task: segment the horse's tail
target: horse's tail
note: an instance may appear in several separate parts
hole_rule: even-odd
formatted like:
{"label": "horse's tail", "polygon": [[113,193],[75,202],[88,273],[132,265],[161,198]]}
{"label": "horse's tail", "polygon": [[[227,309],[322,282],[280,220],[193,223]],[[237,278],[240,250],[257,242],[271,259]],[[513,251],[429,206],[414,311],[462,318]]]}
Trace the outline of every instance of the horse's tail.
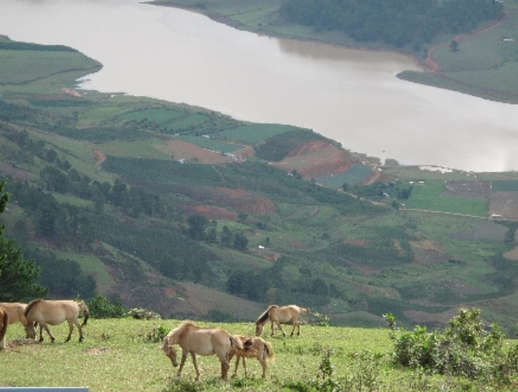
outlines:
{"label": "horse's tail", "polygon": [[40,302],[44,300],[41,297],[40,299],[36,299],[31,301],[26,307],[24,313],[25,317],[28,318],[28,316],[33,307],[40,303]]}
{"label": "horse's tail", "polygon": [[0,331],[0,349],[3,348],[3,344],[5,335],[7,330],[8,322],[8,315],[6,310],[4,310],[3,313],[2,323],[3,323],[1,328]]}
{"label": "horse's tail", "polygon": [[79,303],[79,306],[80,308],[83,312],[84,316],[84,320],[81,326],[85,326],[87,323],[88,318],[89,320],[89,309],[85,302],[82,299]]}
{"label": "horse's tail", "polygon": [[264,324],[268,318],[269,316],[269,312],[274,308],[278,307],[278,305],[270,305],[258,318],[255,323],[258,324]]}
{"label": "horse's tail", "polygon": [[229,338],[230,340],[231,346],[234,346],[240,350],[242,350],[244,349],[242,341],[237,337],[236,337],[231,334],[229,334]]}
{"label": "horse's tail", "polygon": [[270,342],[264,341],[264,345],[267,358],[273,361],[275,356],[273,346]]}

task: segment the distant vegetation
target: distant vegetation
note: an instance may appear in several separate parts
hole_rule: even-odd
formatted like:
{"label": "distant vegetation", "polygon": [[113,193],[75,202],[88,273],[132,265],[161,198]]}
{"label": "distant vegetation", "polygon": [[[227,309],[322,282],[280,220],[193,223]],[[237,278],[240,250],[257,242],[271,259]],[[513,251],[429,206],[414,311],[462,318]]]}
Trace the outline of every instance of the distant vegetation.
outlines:
{"label": "distant vegetation", "polygon": [[502,17],[502,4],[493,0],[452,0],[448,1],[432,0],[405,0],[389,1],[367,0],[285,0],[280,9],[281,16],[291,22],[312,26],[319,30],[341,30],[358,41],[373,41],[382,42],[399,48],[408,47],[415,51],[419,51],[423,45],[429,43],[440,34],[470,31],[483,22]]}

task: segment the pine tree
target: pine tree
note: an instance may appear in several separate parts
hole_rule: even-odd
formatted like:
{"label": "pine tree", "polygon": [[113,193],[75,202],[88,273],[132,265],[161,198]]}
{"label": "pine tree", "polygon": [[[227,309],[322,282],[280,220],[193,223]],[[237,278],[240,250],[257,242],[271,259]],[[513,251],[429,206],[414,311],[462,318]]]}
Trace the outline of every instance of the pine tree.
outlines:
{"label": "pine tree", "polygon": [[[22,251],[17,247],[14,242],[3,237],[4,226],[0,224],[0,301],[24,301],[43,296],[47,293],[47,289],[36,282],[39,276],[39,269],[32,260],[24,259]],[[4,212],[6,208],[8,200],[8,195],[3,191],[5,184],[5,180],[0,183],[0,215]]]}

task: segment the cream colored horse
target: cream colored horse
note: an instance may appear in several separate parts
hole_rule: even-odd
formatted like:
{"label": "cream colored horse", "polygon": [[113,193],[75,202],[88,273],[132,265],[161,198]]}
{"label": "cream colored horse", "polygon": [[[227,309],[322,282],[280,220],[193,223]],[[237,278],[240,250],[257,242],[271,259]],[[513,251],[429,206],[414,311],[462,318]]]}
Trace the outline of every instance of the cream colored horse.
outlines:
{"label": "cream colored horse", "polygon": [[197,326],[192,322],[186,321],[176,328],[170,331],[164,340],[162,349],[170,359],[174,367],[177,367],[176,352],[174,346],[177,343],[182,349],[182,357],[177,376],[180,377],[184,365],[188,354],[191,354],[192,359],[196,374],[196,379],[198,382],[200,375],[196,359],[196,354],[205,355],[217,355],[221,363],[221,378],[226,380],[229,367],[230,357],[235,348],[244,349],[241,341],[222,329],[216,328],[201,328]]}
{"label": "cream colored horse", "polygon": [[250,337],[242,335],[235,336],[240,339],[243,344],[244,349],[235,348],[230,358],[235,354],[237,358],[233,376],[231,377],[236,377],[240,359],[242,358],[245,375],[247,378],[246,358],[256,358],[260,363],[262,367],[262,377],[266,378],[267,360],[274,360],[274,352],[272,344],[259,337]]}
{"label": "cream colored horse", "polygon": [[256,336],[260,336],[262,332],[265,323],[269,320],[271,323],[271,336],[274,336],[274,322],[285,337],[286,335],[281,326],[281,324],[290,324],[294,326],[290,335],[292,337],[296,327],[298,330],[297,335],[300,335],[300,323],[299,318],[301,313],[308,313],[309,309],[293,305],[282,306],[274,305],[270,305],[259,317],[256,321]]}
{"label": "cream colored horse", "polygon": [[26,337],[29,338],[30,329],[29,324],[24,314],[27,304],[23,303],[12,302],[0,302],[0,307],[2,307],[6,310],[9,317],[9,324],[13,324],[19,322],[23,325],[26,333]]}
{"label": "cream colored horse", "polygon": [[9,319],[7,311],[1,307],[0,308],[0,350],[4,349],[6,346],[6,342],[5,337],[7,329],[9,323]]}
{"label": "cream colored horse", "polygon": [[[29,323],[30,333],[30,338],[35,338],[35,331],[33,325],[34,322],[38,322],[40,329],[40,335],[39,342],[43,342],[43,328],[50,337],[53,343],[55,338],[50,331],[47,324],[53,325],[57,325],[67,321],[69,326],[69,333],[65,342],[69,341],[71,337],[73,329],[73,325],[76,325],[80,335],[79,342],[83,341],[84,337],[82,332],[82,328],[87,322],[89,315],[89,311],[84,301],[64,300],[50,300],[38,299],[32,301],[28,304],[24,313]],[[84,315],[84,320],[81,326],[77,319],[82,311]]]}

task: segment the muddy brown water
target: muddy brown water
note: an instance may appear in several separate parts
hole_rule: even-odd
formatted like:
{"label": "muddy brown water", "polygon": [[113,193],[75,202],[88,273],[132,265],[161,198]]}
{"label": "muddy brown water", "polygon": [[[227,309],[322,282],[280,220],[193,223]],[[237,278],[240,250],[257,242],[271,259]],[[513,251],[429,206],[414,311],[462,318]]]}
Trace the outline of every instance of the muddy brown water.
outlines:
{"label": "muddy brown water", "polygon": [[394,158],[405,164],[433,164],[474,171],[500,171],[518,169],[518,106],[497,103],[458,93],[399,80],[394,76],[404,69],[418,69],[413,59],[400,54],[346,49],[318,43],[272,38],[238,30],[213,21],[202,15],[179,9],[141,4],[133,0],[0,0],[0,33],[22,41],[70,45],[104,64],[100,72],[88,76],[82,87],[107,92],[121,92],[141,96],[148,96],[210,108],[243,120],[292,124],[310,128],[342,143],[345,148],[383,158]]}

